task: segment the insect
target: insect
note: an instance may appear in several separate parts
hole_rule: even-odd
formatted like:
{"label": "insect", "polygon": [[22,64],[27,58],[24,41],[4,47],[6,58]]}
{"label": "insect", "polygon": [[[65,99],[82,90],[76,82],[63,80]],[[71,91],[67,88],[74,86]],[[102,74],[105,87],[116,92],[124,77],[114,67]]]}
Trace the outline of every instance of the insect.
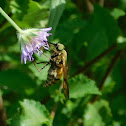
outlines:
{"label": "insect", "polygon": [[55,49],[51,56],[50,60],[42,69],[49,64],[51,64],[51,65],[48,71],[47,79],[44,85],[44,87],[47,87],[52,85],[56,83],[61,79],[61,78],[63,74],[63,86],[64,94],[67,100],[68,98],[69,100],[69,88],[67,80],[68,71],[67,58],[67,53],[64,48],[65,48],[63,44],[57,43],[58,44],[51,43],[50,44],[54,45]]}

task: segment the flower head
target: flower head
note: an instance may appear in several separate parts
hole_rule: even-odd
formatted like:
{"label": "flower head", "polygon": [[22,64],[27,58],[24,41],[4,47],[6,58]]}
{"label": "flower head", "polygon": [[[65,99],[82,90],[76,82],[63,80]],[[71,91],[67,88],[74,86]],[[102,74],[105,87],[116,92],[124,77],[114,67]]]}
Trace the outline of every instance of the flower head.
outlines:
{"label": "flower head", "polygon": [[38,53],[39,55],[44,52],[41,50],[41,46],[42,47],[47,50],[49,50],[49,47],[47,39],[48,36],[52,34],[50,33],[46,33],[52,29],[50,26],[50,28],[38,29],[29,29],[23,30],[23,32],[18,34],[18,38],[21,45],[21,52],[22,50],[21,58],[21,62],[22,64],[24,60],[25,65],[27,60],[32,61],[34,60],[33,55],[33,53]]}

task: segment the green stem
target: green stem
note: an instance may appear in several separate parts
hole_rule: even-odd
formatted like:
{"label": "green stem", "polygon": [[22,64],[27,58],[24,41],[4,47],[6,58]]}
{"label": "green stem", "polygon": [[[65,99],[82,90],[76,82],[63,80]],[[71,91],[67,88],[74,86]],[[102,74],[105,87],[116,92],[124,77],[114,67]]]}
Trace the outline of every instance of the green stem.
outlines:
{"label": "green stem", "polygon": [[0,8],[0,12],[12,25],[18,32],[22,33],[23,31],[11,18],[5,13],[1,7]]}

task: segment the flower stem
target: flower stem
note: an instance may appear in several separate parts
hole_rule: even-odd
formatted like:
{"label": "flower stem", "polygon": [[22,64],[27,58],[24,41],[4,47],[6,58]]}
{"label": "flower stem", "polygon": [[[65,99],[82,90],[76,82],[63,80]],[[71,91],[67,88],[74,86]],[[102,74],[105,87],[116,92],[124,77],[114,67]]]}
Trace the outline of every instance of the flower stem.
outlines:
{"label": "flower stem", "polygon": [[0,8],[0,12],[11,24],[18,32],[22,33],[23,31],[11,18],[5,13],[1,7]]}

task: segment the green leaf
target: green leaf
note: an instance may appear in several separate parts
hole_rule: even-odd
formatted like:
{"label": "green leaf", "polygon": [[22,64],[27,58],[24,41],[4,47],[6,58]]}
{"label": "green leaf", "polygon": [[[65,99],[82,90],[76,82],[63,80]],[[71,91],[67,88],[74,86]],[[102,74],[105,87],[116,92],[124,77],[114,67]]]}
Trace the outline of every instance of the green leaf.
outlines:
{"label": "green leaf", "polygon": [[103,122],[101,117],[97,110],[94,106],[95,105],[89,104],[88,103],[86,110],[85,108],[85,112],[83,116],[83,124],[87,126],[105,126],[104,122]]}
{"label": "green leaf", "polygon": [[[90,21],[89,24],[83,34],[84,34],[85,37],[84,38],[85,40],[83,41],[87,43],[86,51],[87,50],[86,60],[89,61],[93,59],[101,53],[108,48],[108,37],[106,33],[105,34],[105,29],[103,27],[96,23],[97,24],[90,24]],[[81,33],[80,35],[82,35]]]}
{"label": "green leaf", "polygon": [[125,43],[126,41],[126,37],[120,36],[117,38],[117,43]]}
{"label": "green leaf", "polygon": [[0,2],[0,6],[3,8],[6,6],[7,2],[8,1],[2,0]]}
{"label": "green leaf", "polygon": [[95,101],[94,105],[97,110],[101,116],[103,121],[108,125],[112,125],[113,121],[112,122],[113,119],[111,109],[109,105],[109,102],[105,100],[101,100],[96,102]]}
{"label": "green leaf", "polygon": [[22,110],[23,112],[21,116],[20,117],[20,126],[40,126],[44,124],[49,124],[49,114],[47,110],[44,105],[41,105],[40,103],[33,100],[29,100],[25,99],[22,103],[21,101],[20,104],[23,110]]}
{"label": "green leaf", "polygon": [[75,99],[83,97],[88,94],[96,94],[101,95],[101,94],[97,87],[96,86],[94,81],[90,79],[89,79],[85,76],[81,74],[79,75],[75,77],[74,77],[68,81],[70,90],[70,98],[75,98]]}
{"label": "green leaf", "polygon": [[103,8],[99,6],[95,6],[94,22],[99,24],[102,28],[104,28],[105,31],[104,31],[108,38],[108,44],[109,46],[114,43],[116,43],[116,40],[120,33],[121,33],[120,30],[120,29],[117,22],[111,15],[109,10],[105,8]]}
{"label": "green leaf", "polygon": [[[29,68],[33,73],[35,78],[36,76],[38,80],[38,84],[42,84],[42,81],[45,81],[47,78],[48,70],[50,66],[51,65],[47,65],[42,71],[38,72],[38,70],[36,68],[32,63],[31,65],[30,63]],[[36,55],[37,59],[37,63],[38,62],[44,61],[47,62],[50,60],[43,55],[40,56],[42,57],[40,57]],[[47,64],[45,63],[40,63],[42,64],[37,64],[37,67],[40,69]],[[50,53],[44,53],[49,57],[50,57]]]}
{"label": "green leaf", "polygon": [[[86,27],[87,23],[87,21],[85,20],[80,19],[77,17],[74,19],[69,19],[68,21],[68,19],[63,22],[60,23],[57,28],[55,34],[55,36],[59,38],[63,44],[68,45],[68,47],[71,43],[71,47],[73,43],[72,44],[73,40],[72,42],[74,36],[76,36],[76,34],[81,30],[79,29],[84,29]],[[73,49],[72,47],[70,48],[69,49],[71,49],[71,48]],[[84,36],[79,36],[82,37]],[[81,39],[80,37],[79,40]],[[81,45],[76,45],[79,46]],[[76,44],[75,42],[74,44]]]}
{"label": "green leaf", "polygon": [[[122,126],[124,125],[125,126],[126,112],[126,104],[125,91],[123,92],[125,93],[121,92],[118,93],[116,92],[114,97],[116,98],[111,97],[110,100],[110,104],[112,111],[114,119],[120,123],[121,125]],[[120,91],[119,89],[118,91]]]}
{"label": "green leaf", "polygon": [[113,122],[113,126],[121,126],[121,124],[119,122],[115,121]]}
{"label": "green leaf", "polygon": [[[45,22],[47,15],[48,17],[48,11],[46,11],[46,8],[42,5],[35,1],[30,1],[28,7],[29,5],[29,8],[26,15],[24,16],[23,20],[23,24],[26,24],[23,26],[25,29],[26,25],[27,27],[30,26],[28,27],[34,26],[38,26],[40,29],[40,26],[42,27],[46,27],[45,26],[47,22],[46,20]],[[32,19],[37,19],[35,20]],[[41,24],[43,25],[39,25]]]}
{"label": "green leaf", "polygon": [[105,82],[104,84],[104,88],[102,90],[102,94],[109,93],[111,93],[113,90],[115,86],[115,80],[114,82],[111,76],[108,76],[108,77]]}
{"label": "green leaf", "polygon": [[[124,11],[126,8],[126,0],[122,0],[118,1],[119,3],[119,8],[123,9]],[[116,2],[117,2],[117,1],[116,0]]]}
{"label": "green leaf", "polygon": [[30,78],[27,74],[22,71],[17,70],[13,69],[8,69],[10,70],[2,71],[0,73],[0,85],[7,86],[9,89],[19,91],[17,92],[24,93],[23,91],[26,89],[35,87],[35,81]]}
{"label": "green leaf", "polygon": [[10,7],[13,14],[16,14],[13,16],[16,16],[16,19],[22,20],[23,17],[27,12],[29,0],[21,1],[23,0],[14,0],[10,1]]}
{"label": "green leaf", "polygon": [[75,40],[73,41],[78,41],[78,37],[80,39],[79,42],[82,47],[85,41],[87,44],[86,48],[85,46],[86,52],[86,59],[87,61],[91,60],[100,54],[109,47],[117,41],[117,37],[118,37],[120,33],[120,29],[118,25],[116,20],[111,16],[109,10],[105,8],[103,8],[97,5],[95,5],[95,8],[94,13],[88,21],[88,24],[86,28],[80,30],[80,32],[75,36]]}
{"label": "green leaf", "polygon": [[61,16],[63,12],[66,1],[64,0],[51,0],[51,5],[50,14],[48,26],[53,28],[52,31],[52,36],[50,37],[50,41],[53,39],[55,31]]}
{"label": "green leaf", "polygon": [[[114,83],[115,81],[114,91],[116,91],[120,89],[123,83],[123,81],[122,77],[123,79],[122,74],[120,68],[121,70],[121,63],[122,62],[118,61],[115,66],[112,72],[112,76]],[[125,69],[125,68],[124,67],[124,69]]]}
{"label": "green leaf", "polygon": [[119,19],[118,18],[125,15],[125,11],[122,10],[117,8],[114,8],[111,13],[111,14],[115,19]]}

